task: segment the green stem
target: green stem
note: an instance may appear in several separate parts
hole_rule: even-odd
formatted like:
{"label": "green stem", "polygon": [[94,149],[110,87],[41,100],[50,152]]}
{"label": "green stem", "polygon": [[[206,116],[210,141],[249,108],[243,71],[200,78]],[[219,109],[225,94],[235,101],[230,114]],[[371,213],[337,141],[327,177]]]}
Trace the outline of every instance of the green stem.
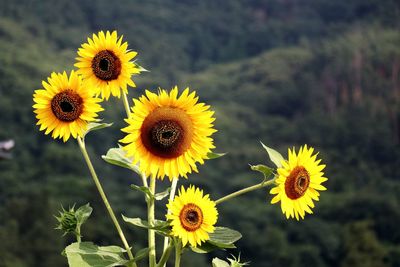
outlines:
{"label": "green stem", "polygon": [[271,179],[273,180],[263,181],[262,183],[258,184],[248,187],[245,188],[232,193],[215,201],[216,205],[217,205],[223,202],[236,197],[243,194],[259,189],[265,187],[274,183],[275,181],[275,179]]}
{"label": "green stem", "polygon": [[78,227],[76,234],[77,243],[81,243],[81,234],[80,227]]}
{"label": "green stem", "polygon": [[[171,189],[169,197],[169,202],[173,201],[175,195],[178,182],[178,178],[173,178],[171,185]],[[164,243],[163,252],[165,252],[168,246],[169,240],[169,238],[167,237],[164,238]],[[168,208],[167,214],[170,214],[171,211]],[[162,266],[165,267],[166,265]]]}
{"label": "green stem", "polygon": [[131,113],[130,110],[129,104],[127,96],[127,94],[123,93],[122,96],[122,98],[125,110],[127,117],[128,118],[129,118]]}
{"label": "green stem", "polygon": [[173,244],[172,239],[169,243],[168,247],[166,247],[159,262],[156,267],[161,267],[166,265],[166,263],[170,256],[171,252],[173,248]]}
{"label": "green stem", "polygon": [[[123,244],[128,254],[130,260],[134,259],[132,252],[130,248],[123,232],[111,206],[107,198],[99,180],[85,147],[85,145],[84,140],[79,137],[78,138],[78,143],[81,151],[86,162],[94,182],[106,207],[107,210],[115,226]],[[133,262],[132,265],[133,267],[137,266],[135,262]]]}
{"label": "green stem", "polygon": [[[149,255],[149,267],[155,267],[156,263],[156,256],[155,231],[151,229],[148,229],[148,235]],[[148,221],[149,225],[154,226],[155,214],[155,209],[154,198],[149,197],[148,199],[147,197],[148,211]],[[149,188],[152,195],[156,194],[155,193],[156,179],[153,175],[150,178],[150,186]]]}
{"label": "green stem", "polygon": [[180,240],[176,242],[175,249],[175,267],[180,267],[180,263],[182,251],[182,246],[181,246],[182,244]]}

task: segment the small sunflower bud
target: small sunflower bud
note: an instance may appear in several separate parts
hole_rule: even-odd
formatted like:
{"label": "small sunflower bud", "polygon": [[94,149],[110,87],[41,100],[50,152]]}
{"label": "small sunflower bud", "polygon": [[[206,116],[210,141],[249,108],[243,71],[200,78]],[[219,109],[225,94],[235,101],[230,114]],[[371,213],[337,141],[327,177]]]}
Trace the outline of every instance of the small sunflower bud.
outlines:
{"label": "small sunflower bud", "polygon": [[71,233],[75,235],[80,238],[80,229],[82,225],[87,219],[90,215],[92,211],[92,209],[89,204],[87,204],[75,210],[75,206],[66,210],[62,207],[62,211],[59,211],[59,217],[55,216],[59,224],[56,228],[63,231],[65,235],[69,233]]}
{"label": "small sunflower bud", "polygon": [[62,211],[59,211],[60,216],[56,218],[59,224],[59,225],[55,228],[63,231],[65,235],[69,233],[77,234],[76,233],[78,222],[76,215],[76,213],[73,207],[66,210],[62,207]]}

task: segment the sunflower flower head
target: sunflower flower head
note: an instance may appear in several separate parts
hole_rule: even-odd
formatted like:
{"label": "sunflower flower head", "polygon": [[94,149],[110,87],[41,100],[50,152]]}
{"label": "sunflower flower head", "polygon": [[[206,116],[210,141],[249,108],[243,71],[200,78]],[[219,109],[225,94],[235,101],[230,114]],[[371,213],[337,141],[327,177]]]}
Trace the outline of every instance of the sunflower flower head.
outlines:
{"label": "sunflower flower head", "polygon": [[203,195],[203,191],[191,185],[186,191],[182,185],[178,195],[174,200],[170,200],[167,207],[170,212],[166,216],[168,220],[170,220],[172,228],[171,234],[181,239],[184,247],[188,243],[193,247],[194,247],[209,239],[209,233],[213,233],[215,228],[214,226],[218,218],[218,212],[214,201],[210,200],[209,195]]}
{"label": "sunflower flower head", "polygon": [[46,81],[42,81],[43,89],[35,90],[33,97],[34,105],[33,104],[34,111],[38,120],[37,125],[40,125],[40,131],[45,130],[46,135],[52,132],[53,139],[62,138],[65,143],[71,135],[75,138],[83,135],[87,127],[87,123],[96,119],[98,112],[103,110],[99,103],[101,99],[95,98],[91,92],[87,84],[82,82],[82,78],[73,71],[71,71],[69,78],[66,72],[60,73],[52,73],[50,77]]}
{"label": "sunflower flower head", "polygon": [[178,98],[178,88],[174,87],[169,93],[165,90],[160,89],[157,95],[148,91],[138,100],[134,99],[134,106],[132,110],[130,118],[126,119],[128,126],[121,130],[128,134],[120,142],[125,143],[124,149],[129,157],[133,157],[133,164],[139,163],[140,170],[148,176],[152,175],[162,179],[166,176],[171,180],[180,176],[187,177],[187,173],[191,173],[193,170],[197,172],[196,162],[203,164],[208,154],[214,147],[211,135],[216,131],[213,127],[213,116],[214,112],[209,110],[211,107],[202,103],[197,103],[198,99],[193,91],[190,93],[187,87]]}
{"label": "sunflower flower head", "polygon": [[272,205],[280,201],[281,201],[281,208],[287,219],[291,217],[299,220],[299,218],[305,219],[304,218],[306,212],[312,214],[312,209],[314,205],[313,201],[319,201],[319,192],[327,189],[321,184],[327,180],[324,176],[323,170],[326,165],[320,164],[321,160],[317,158],[317,154],[313,155],[314,149],[306,145],[302,146],[297,155],[294,148],[288,150],[288,161],[282,161],[282,167],[277,169],[278,176],[276,180],[276,186],[271,189],[270,193],[275,195],[271,201]]}
{"label": "sunflower flower head", "polygon": [[88,38],[88,42],[83,44],[78,51],[77,63],[74,64],[78,69],[78,73],[80,74],[92,84],[97,96],[101,94],[102,98],[107,100],[112,95],[119,98],[121,96],[121,92],[127,95],[127,86],[136,87],[131,77],[134,74],[140,73],[140,70],[136,64],[130,61],[137,55],[137,52],[129,51],[127,42],[122,42],[122,36],[118,38],[116,30],[111,33],[101,31],[97,35],[93,33],[93,38]]}

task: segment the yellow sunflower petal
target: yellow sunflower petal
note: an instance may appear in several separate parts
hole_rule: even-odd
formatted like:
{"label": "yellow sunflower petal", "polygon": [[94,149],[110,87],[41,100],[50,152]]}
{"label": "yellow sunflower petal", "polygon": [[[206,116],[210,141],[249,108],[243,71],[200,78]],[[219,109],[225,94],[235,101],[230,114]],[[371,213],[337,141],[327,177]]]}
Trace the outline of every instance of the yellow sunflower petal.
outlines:
{"label": "yellow sunflower petal", "polygon": [[88,38],[87,43],[82,44],[81,48],[78,49],[78,57],[76,58],[77,62],[74,64],[78,69],[77,73],[83,76],[84,79],[90,82],[95,91],[93,92],[97,95],[101,95],[102,98],[107,100],[112,95],[119,98],[122,93],[126,94],[128,85],[134,88],[135,84],[130,77],[134,74],[140,73],[140,70],[131,60],[138,54],[133,51],[127,51],[128,44],[126,42],[121,46],[122,36],[118,39],[117,32],[113,31],[113,33],[100,31],[97,35],[93,34],[93,39]]}
{"label": "yellow sunflower petal", "polygon": [[[144,172],[162,179],[167,176],[171,179],[181,177],[187,177],[187,174],[193,171],[197,172],[196,163],[203,164],[208,154],[214,147],[211,136],[215,131],[211,123],[204,123],[204,121],[210,121],[214,120],[213,113],[208,111],[209,106],[204,110],[206,105],[202,103],[198,104],[203,108],[195,109],[197,98],[194,92],[190,93],[188,88],[178,97],[178,87],[174,87],[170,93],[162,89],[156,94],[146,90],[145,95],[133,100],[135,104],[130,115],[130,119],[126,120],[129,125],[121,130],[127,134],[120,142],[125,143],[124,150],[126,150],[128,155],[133,155],[133,162],[140,162],[140,169]],[[181,105],[180,102],[185,102],[185,105]],[[188,105],[189,101],[193,106]],[[196,112],[191,112],[194,108]]]}
{"label": "yellow sunflower petal", "polygon": [[44,130],[46,135],[52,132],[53,139],[59,138],[66,142],[72,134],[73,139],[81,136],[86,128],[87,122],[95,120],[98,111],[102,110],[101,106],[97,103],[101,100],[94,99],[91,95],[87,94],[88,88],[83,88],[82,78],[75,72],[71,71],[69,77],[66,72],[60,73],[52,73],[48,79],[48,82],[42,81],[43,89],[36,90],[33,96],[34,106],[33,104],[34,111],[38,120],[37,124],[40,125],[40,131]]}
{"label": "yellow sunflower petal", "polygon": [[319,201],[319,193],[317,190],[321,191],[326,190],[326,187],[320,184],[327,180],[321,171],[325,168],[325,165],[320,164],[321,160],[316,160],[318,153],[314,154],[314,148],[305,145],[299,148],[297,155],[294,148],[292,149],[288,149],[288,160],[282,162],[282,167],[277,169],[278,176],[275,181],[277,185],[270,190],[270,194],[275,195],[270,202],[274,204],[280,201],[282,211],[286,216],[286,218],[304,219],[306,213],[313,214],[311,208],[314,208],[314,201]]}

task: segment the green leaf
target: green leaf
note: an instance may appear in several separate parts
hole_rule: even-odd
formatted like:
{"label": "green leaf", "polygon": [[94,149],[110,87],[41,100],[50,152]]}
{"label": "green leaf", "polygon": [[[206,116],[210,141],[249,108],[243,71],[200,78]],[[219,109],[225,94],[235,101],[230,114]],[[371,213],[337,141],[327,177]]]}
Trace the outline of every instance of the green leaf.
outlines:
{"label": "green leaf", "polygon": [[88,219],[91,214],[93,210],[93,209],[88,202],[86,205],[82,206],[75,211],[75,215],[77,219],[77,224],[79,227]]}
{"label": "green leaf", "polygon": [[151,192],[149,188],[145,186],[139,186],[132,184],[131,187],[132,189],[142,192],[148,196],[149,198],[153,199],[154,197],[154,196]]}
{"label": "green leaf", "polygon": [[87,129],[85,133],[84,134],[85,137],[89,132],[93,131],[98,130],[109,127],[113,125],[113,123],[107,123],[93,122],[89,122],[87,126]]}
{"label": "green leaf", "polygon": [[218,153],[210,152],[207,154],[207,158],[210,159],[215,159],[223,156],[227,154],[228,153]]}
{"label": "green leaf", "polygon": [[215,231],[214,232],[209,234],[210,238],[208,241],[213,243],[214,244],[228,245],[231,244],[231,245],[242,237],[241,233],[235,230],[229,228],[223,227],[215,227]]}
{"label": "green leaf", "polygon": [[271,174],[273,174],[274,169],[271,168],[261,164],[257,165],[250,165],[251,170],[261,172],[263,174],[265,179],[268,179]]}
{"label": "green leaf", "polygon": [[212,262],[212,267],[230,267],[230,264],[227,262],[218,258],[214,258]]}
{"label": "green leaf", "polygon": [[103,160],[104,160],[109,163],[115,165],[132,170],[133,171],[140,175],[142,175],[141,171],[140,170],[137,165],[132,164],[132,160],[127,157],[125,151],[121,148],[113,148],[109,149],[106,155],[102,155]]}
{"label": "green leaf", "polygon": [[207,241],[196,247],[191,247],[191,250],[196,253],[203,254],[209,253],[209,252],[222,249],[223,250],[228,249],[232,249],[237,247],[233,244],[214,244],[213,242]]}
{"label": "green leaf", "polygon": [[264,149],[266,149],[267,152],[270,158],[270,159],[278,168],[282,166],[282,163],[281,163],[284,159],[282,155],[277,151],[271,148],[266,146],[261,142],[262,145]]}
{"label": "green leaf", "polygon": [[140,218],[129,218],[123,215],[122,216],[124,221],[126,222],[142,228],[155,230],[160,234],[164,235],[168,235],[170,231],[170,225],[168,222],[160,220],[155,220],[154,225],[155,226],[150,226],[148,222]]}
{"label": "green leaf", "polygon": [[225,227],[216,227],[214,232],[210,234],[209,233],[210,239],[203,243],[202,245],[195,248],[193,247],[191,248],[193,252],[200,253],[208,253],[214,250],[221,249],[226,249],[235,248],[234,242],[235,242],[241,238],[242,236],[239,232]]}
{"label": "green leaf", "polygon": [[146,69],[142,66],[138,64],[136,60],[135,59],[134,63],[139,70],[139,72],[150,72],[150,71]]}
{"label": "green leaf", "polygon": [[126,252],[123,248],[116,246],[109,246],[101,247],[96,245],[91,242],[83,242],[79,243],[74,243],[70,245],[65,248],[65,253],[67,257],[68,261],[69,267],[109,267],[125,265],[127,262],[126,258],[122,255]]}
{"label": "green leaf", "polygon": [[158,200],[159,201],[169,196],[170,194],[171,189],[170,187],[168,188],[164,191],[159,193],[156,193],[154,196],[155,200]]}
{"label": "green leaf", "polygon": [[149,248],[145,248],[140,250],[135,254],[134,258],[136,262],[137,261],[138,261],[142,259],[146,258],[149,253],[150,249]]}
{"label": "green leaf", "polygon": [[139,250],[135,255],[133,260],[130,260],[124,263],[126,264],[123,265],[127,266],[131,266],[132,263],[135,262],[139,261],[145,258],[146,258],[149,253],[150,249],[149,248],[146,248]]}

